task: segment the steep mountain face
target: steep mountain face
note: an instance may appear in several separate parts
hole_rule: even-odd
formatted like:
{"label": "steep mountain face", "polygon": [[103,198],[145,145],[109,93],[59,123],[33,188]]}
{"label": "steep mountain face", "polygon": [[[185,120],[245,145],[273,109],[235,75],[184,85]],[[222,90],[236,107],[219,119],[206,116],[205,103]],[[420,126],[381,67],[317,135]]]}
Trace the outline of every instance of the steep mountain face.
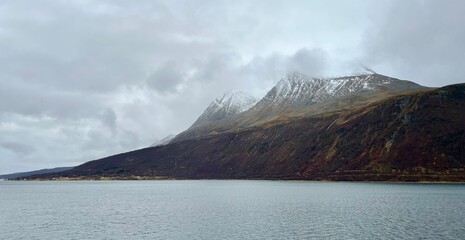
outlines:
{"label": "steep mountain face", "polygon": [[245,92],[239,91],[228,91],[221,97],[213,101],[196,121],[193,126],[199,125],[203,123],[220,120],[223,119],[227,119],[232,117],[247,110],[257,103],[258,99],[249,94]]}
{"label": "steep mountain face", "polygon": [[313,78],[300,73],[295,73],[287,75],[287,77],[279,81],[277,85],[268,92],[265,97],[254,106],[250,111],[260,111],[292,107],[297,107],[322,102],[339,98],[360,92],[368,92],[382,89],[399,90],[406,90],[420,88],[421,86],[408,81],[404,81],[374,73],[343,77],[323,79],[319,78]]}
{"label": "steep mountain face", "polygon": [[144,149],[117,155],[86,163],[64,173],[36,176],[36,178],[64,177],[95,178],[103,176],[122,178],[138,176],[177,178],[234,178],[299,179],[354,180],[449,181],[465,181],[465,83],[432,90],[426,90],[403,94],[375,101],[344,110],[271,122],[238,131],[231,131],[196,139],[175,142],[164,146]]}

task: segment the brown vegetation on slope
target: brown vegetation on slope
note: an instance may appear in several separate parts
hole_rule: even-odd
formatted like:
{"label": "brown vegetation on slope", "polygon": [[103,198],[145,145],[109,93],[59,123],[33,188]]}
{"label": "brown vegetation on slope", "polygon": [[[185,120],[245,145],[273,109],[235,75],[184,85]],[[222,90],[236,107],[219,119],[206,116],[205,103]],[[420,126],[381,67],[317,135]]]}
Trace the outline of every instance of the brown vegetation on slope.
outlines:
{"label": "brown vegetation on slope", "polygon": [[63,173],[38,176],[35,177],[74,177],[97,178],[103,176],[125,178],[132,176],[166,177],[173,178],[246,178],[291,179],[355,180],[446,181],[465,181],[465,83],[423,92],[419,92],[387,98],[353,108],[316,115],[281,119],[238,131],[229,131],[196,139],[184,140],[164,146],[142,149],[89,162]]}

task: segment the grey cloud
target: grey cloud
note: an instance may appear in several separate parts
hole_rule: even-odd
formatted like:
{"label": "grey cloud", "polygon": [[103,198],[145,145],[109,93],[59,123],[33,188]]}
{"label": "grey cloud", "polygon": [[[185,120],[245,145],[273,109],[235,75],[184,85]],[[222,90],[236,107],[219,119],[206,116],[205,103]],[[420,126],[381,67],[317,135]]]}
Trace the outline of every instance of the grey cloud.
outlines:
{"label": "grey cloud", "polygon": [[102,107],[102,96],[98,94],[79,91],[66,91],[53,88],[34,83],[29,83],[16,79],[10,79],[0,73],[0,115],[3,113],[16,113],[31,116],[38,116],[45,115],[56,118],[81,118],[98,113]]}
{"label": "grey cloud", "polygon": [[0,146],[13,152],[18,155],[23,156],[29,155],[35,151],[35,148],[32,146],[16,142],[2,142],[1,141]]}
{"label": "grey cloud", "polygon": [[185,72],[186,70],[174,61],[167,61],[159,66],[153,74],[147,79],[147,83],[149,86],[157,91],[164,93],[165,92],[171,92],[175,91],[177,86],[183,82],[185,77]]}
{"label": "grey cloud", "polygon": [[117,117],[115,112],[111,109],[107,109],[109,108],[105,109],[101,112],[102,122],[114,132],[116,129],[116,123]]}
{"label": "grey cloud", "polygon": [[418,81],[429,86],[438,86],[463,81],[465,60],[463,50],[465,35],[465,16],[462,11],[465,7],[465,1],[450,0],[448,1],[395,1],[379,24],[369,30],[365,36],[365,42],[367,50],[365,59],[367,63],[371,64],[379,71],[393,72],[400,77]]}
{"label": "grey cloud", "polygon": [[322,49],[317,48],[315,49],[310,49],[302,48],[295,53],[289,60],[289,70],[292,71],[302,72],[311,76],[320,76],[325,73],[325,70],[327,62],[327,56],[326,52]]}
{"label": "grey cloud", "polygon": [[104,92],[112,91],[121,85],[140,83],[153,66],[165,61],[167,57],[176,58],[183,55],[200,55],[201,51],[212,47],[209,43],[198,40],[203,38],[200,27],[195,31],[190,30],[194,22],[181,19],[171,13],[170,9],[159,3],[148,1],[140,1],[136,4],[126,4],[122,2],[105,1],[93,4],[78,4],[74,2],[44,1],[39,0],[30,2],[12,1],[8,3],[8,8],[0,9],[0,29],[6,34],[0,35],[0,72],[5,75],[12,76],[20,80],[60,89]]}
{"label": "grey cloud", "polygon": [[123,131],[122,134],[122,138],[121,138],[119,143],[125,148],[131,149],[129,148],[134,148],[135,143],[138,143],[140,140],[139,136],[136,134],[132,132],[128,131]]}
{"label": "grey cloud", "polygon": [[234,65],[241,59],[233,53],[225,53],[220,52],[214,53],[209,55],[204,61],[197,63],[199,71],[197,74],[197,78],[202,81],[223,81],[231,75],[229,74],[235,74],[235,68],[239,67]]}

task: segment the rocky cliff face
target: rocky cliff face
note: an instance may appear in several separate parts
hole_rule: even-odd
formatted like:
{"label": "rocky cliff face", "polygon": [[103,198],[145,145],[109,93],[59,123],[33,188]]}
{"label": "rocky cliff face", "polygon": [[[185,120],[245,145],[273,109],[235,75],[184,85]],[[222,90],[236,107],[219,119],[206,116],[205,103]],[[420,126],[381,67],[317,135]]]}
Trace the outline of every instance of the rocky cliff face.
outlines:
{"label": "rocky cliff face", "polygon": [[465,181],[465,83],[432,90],[427,90],[395,96],[371,102],[348,109],[303,117],[285,118],[237,131],[230,131],[197,139],[193,139],[175,142],[164,146],[139,150],[89,162],[59,175],[47,175],[42,177],[60,176],[92,178],[102,176],[110,176],[123,178],[135,175],[143,176],[181,178],[252,178],[358,180],[449,181]]}

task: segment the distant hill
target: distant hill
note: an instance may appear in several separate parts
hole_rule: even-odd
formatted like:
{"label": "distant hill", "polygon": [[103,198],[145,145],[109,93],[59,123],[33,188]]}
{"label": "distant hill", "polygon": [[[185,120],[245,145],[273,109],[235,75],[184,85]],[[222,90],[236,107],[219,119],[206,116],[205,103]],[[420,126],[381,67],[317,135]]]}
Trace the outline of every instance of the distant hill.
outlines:
{"label": "distant hill", "polygon": [[0,175],[0,179],[11,179],[27,177],[34,175],[41,174],[52,173],[56,173],[69,170],[73,168],[74,167],[56,167],[58,168],[47,169],[35,170],[37,171],[24,172],[14,173],[10,174]]}

